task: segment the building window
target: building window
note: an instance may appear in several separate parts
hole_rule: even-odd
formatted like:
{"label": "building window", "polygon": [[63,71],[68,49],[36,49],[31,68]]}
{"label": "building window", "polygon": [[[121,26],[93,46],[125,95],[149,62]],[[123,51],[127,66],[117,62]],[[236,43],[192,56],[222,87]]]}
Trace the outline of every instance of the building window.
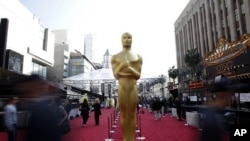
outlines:
{"label": "building window", "polygon": [[236,0],[233,0],[233,5],[235,11],[237,8]]}
{"label": "building window", "polygon": [[64,70],[67,70],[68,69],[68,65],[66,64],[64,64]]}
{"label": "building window", "polygon": [[235,18],[238,22],[239,18],[239,12],[238,14],[237,10],[234,11],[235,17]]}
{"label": "building window", "polygon": [[242,26],[243,32],[242,30],[243,33],[247,33],[246,25],[246,21],[245,14],[242,14],[242,24],[243,28]]}
{"label": "building window", "polygon": [[241,5],[241,13],[244,14],[245,13],[245,9],[244,5]]}
{"label": "building window", "polygon": [[224,29],[225,25],[225,20],[222,20],[222,26]]}
{"label": "building window", "polygon": [[225,28],[223,26],[222,31],[222,37],[225,37]]}
{"label": "building window", "polygon": [[240,32],[239,28],[237,31],[237,39],[239,39],[241,35]]}
{"label": "building window", "polygon": [[[48,41],[48,29],[46,28],[43,33],[44,34],[43,41],[43,50],[46,51],[47,51]],[[42,31],[41,30],[41,32],[42,32]]]}
{"label": "building window", "polygon": [[64,78],[68,77],[67,72],[64,72],[63,74],[63,78]]}
{"label": "building window", "polygon": [[226,18],[228,15],[228,10],[229,9],[225,8],[225,12]]}
{"label": "building window", "polygon": [[230,28],[229,25],[227,29],[228,31],[228,39],[226,40],[231,41],[231,37]]}
{"label": "building window", "polygon": [[243,0],[240,0],[240,5],[243,5]]}
{"label": "building window", "polygon": [[239,27],[239,21],[236,21],[236,29],[240,28]]}
{"label": "building window", "polygon": [[227,22],[227,25],[231,25],[230,24],[229,16],[227,16],[226,20],[227,20],[226,24]]}
{"label": "building window", "polygon": [[228,0],[224,0],[225,7],[227,8],[228,6],[228,2],[227,4]]}
{"label": "building window", "polygon": [[43,65],[33,62],[32,64],[33,68],[32,70],[32,74],[36,74],[45,79],[46,79],[47,73],[47,67]]}

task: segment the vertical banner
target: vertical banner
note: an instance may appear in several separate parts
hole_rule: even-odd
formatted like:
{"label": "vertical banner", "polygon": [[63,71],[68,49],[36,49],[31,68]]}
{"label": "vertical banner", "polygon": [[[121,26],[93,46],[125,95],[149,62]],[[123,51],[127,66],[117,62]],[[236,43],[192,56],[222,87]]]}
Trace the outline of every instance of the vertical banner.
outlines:
{"label": "vertical banner", "polygon": [[0,67],[4,68],[4,67],[6,68],[5,62],[7,61],[5,59],[6,53],[7,37],[8,35],[7,36],[8,32],[8,23],[9,23],[8,19],[4,18],[5,19],[1,19],[0,26]]}
{"label": "vertical banner", "polygon": [[108,92],[110,95],[111,91],[111,84],[108,84]]}

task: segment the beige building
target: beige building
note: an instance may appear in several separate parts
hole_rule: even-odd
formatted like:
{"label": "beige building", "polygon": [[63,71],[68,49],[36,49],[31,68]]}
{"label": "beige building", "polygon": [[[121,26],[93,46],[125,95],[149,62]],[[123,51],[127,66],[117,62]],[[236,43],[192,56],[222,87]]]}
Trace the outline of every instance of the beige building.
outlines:
{"label": "beige building", "polygon": [[190,0],[190,1],[176,21],[175,24],[176,53],[177,53],[177,66],[180,71],[185,71],[184,55],[188,52],[186,51],[196,47],[203,58],[207,53],[208,53],[215,49],[216,43],[221,36],[230,42],[237,41],[243,33],[250,34],[250,0]]}

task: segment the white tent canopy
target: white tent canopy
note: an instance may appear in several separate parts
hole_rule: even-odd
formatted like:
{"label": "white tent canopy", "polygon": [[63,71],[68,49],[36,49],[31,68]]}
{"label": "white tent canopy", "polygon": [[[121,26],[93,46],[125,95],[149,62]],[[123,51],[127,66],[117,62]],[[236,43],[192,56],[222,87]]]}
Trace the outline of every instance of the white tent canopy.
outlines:
{"label": "white tent canopy", "polygon": [[[76,88],[78,88],[86,90],[90,90],[92,87],[95,88],[99,87],[99,93],[100,95],[101,84],[105,83],[106,84],[112,84],[112,87],[116,89],[117,89],[117,86],[118,82],[113,75],[113,72],[111,68],[102,68],[104,69],[100,69],[89,72],[83,73],[73,76],[63,79],[63,84],[67,85],[67,88],[69,85],[69,89],[72,86]],[[140,83],[141,82],[150,82],[154,81],[160,77],[158,76],[149,75],[142,73],[140,79],[136,82]],[[69,93],[74,93],[76,92],[69,91]]]}
{"label": "white tent canopy", "polygon": [[[98,80],[103,81],[108,80],[112,80],[114,81],[115,79],[113,75],[113,73],[112,69],[108,68],[102,68],[104,69],[100,69],[89,72],[83,73],[70,77],[63,79],[65,81],[70,80],[68,81],[72,80],[77,81],[77,80],[81,81],[86,80],[88,81],[93,80]],[[149,75],[145,74],[142,73],[140,79],[144,79],[159,78],[158,76]]]}

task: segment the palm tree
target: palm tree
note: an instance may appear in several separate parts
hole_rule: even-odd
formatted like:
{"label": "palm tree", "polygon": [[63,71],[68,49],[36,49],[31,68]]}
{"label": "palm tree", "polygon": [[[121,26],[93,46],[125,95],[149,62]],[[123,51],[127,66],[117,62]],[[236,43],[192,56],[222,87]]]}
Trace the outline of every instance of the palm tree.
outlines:
{"label": "palm tree", "polygon": [[172,68],[169,68],[168,72],[168,76],[173,79],[173,83],[175,86],[175,80],[177,77],[179,72],[177,68],[174,67],[176,66],[172,66]]}
{"label": "palm tree", "polygon": [[193,74],[196,74],[196,70],[197,66],[200,62],[201,60],[201,56],[198,52],[198,49],[197,48],[193,48],[195,49],[187,50],[187,52],[184,57],[185,60],[184,60],[187,66],[190,67],[191,71],[192,79],[195,75]]}

